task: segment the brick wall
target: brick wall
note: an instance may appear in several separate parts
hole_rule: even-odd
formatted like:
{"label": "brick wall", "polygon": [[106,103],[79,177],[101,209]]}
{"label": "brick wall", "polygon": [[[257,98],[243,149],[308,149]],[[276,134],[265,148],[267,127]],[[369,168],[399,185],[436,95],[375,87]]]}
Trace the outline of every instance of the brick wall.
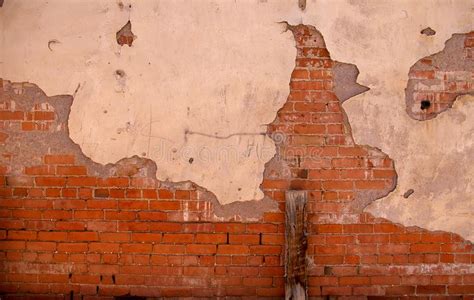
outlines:
{"label": "brick wall", "polygon": [[407,113],[416,120],[426,120],[434,118],[440,113],[452,107],[454,102],[459,95],[469,94],[474,95],[474,89],[473,83],[474,73],[474,30],[466,34],[457,34],[447,41],[446,45],[443,51],[421,59],[411,68],[408,77],[409,79],[406,91]]}
{"label": "brick wall", "polygon": [[11,298],[37,298],[111,299],[115,296],[182,297],[215,297],[220,296],[281,298],[284,294],[284,195],[286,190],[308,190],[308,247],[309,295],[316,299],[334,295],[349,299],[396,299],[407,296],[411,299],[469,299],[474,295],[473,248],[471,244],[455,234],[398,225],[362,212],[363,206],[393,189],[396,179],[393,160],[379,150],[354,144],[345,114],[333,91],[332,62],[320,33],[310,26],[289,27],[294,32],[297,48],[296,65],[291,77],[288,100],[268,129],[277,144],[277,154],[272,163],[288,168],[290,174],[281,168],[267,166],[262,188],[266,195],[279,204],[279,211],[264,212],[258,221],[245,220],[243,216],[217,218],[213,212],[216,204],[202,188],[192,185],[169,185],[154,179],[152,162],[134,157],[114,166],[100,166],[87,159],[67,137],[67,110],[60,105],[71,105],[71,98],[48,97],[32,84],[17,84],[0,80],[0,140],[1,146],[0,186],[0,292]]}

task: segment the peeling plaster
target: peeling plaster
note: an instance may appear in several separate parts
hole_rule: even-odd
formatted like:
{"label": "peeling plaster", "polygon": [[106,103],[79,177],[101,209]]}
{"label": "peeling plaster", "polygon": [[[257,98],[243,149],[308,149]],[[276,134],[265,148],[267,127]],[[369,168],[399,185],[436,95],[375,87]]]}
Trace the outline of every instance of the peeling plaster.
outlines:
{"label": "peeling plaster", "polygon": [[[66,153],[73,154],[77,164],[87,166],[88,175],[106,178],[113,177],[126,178],[126,177],[143,179],[148,188],[164,188],[171,191],[180,190],[197,190],[198,198],[206,206],[201,215],[188,217],[201,221],[226,221],[230,220],[239,221],[255,221],[260,219],[264,212],[278,211],[278,203],[266,197],[258,201],[237,202],[225,205],[221,205],[217,199],[212,193],[190,181],[174,182],[161,182],[156,179],[157,164],[151,160],[135,156],[124,158],[112,164],[101,165],[93,161],[82,153],[81,148],[69,138],[68,124],[73,98],[69,95],[64,95],[48,97],[37,85],[30,83],[14,83],[4,80],[0,80],[3,91],[1,98],[9,101],[11,110],[31,111],[35,108],[40,108],[44,111],[54,112],[54,119],[47,130],[37,131],[21,131],[15,126],[10,126],[4,129],[8,138],[4,146],[4,155],[0,156],[0,163],[7,165],[12,169],[7,178],[7,186],[10,180],[20,181],[25,167],[41,165],[44,153]],[[274,164],[271,160],[266,166],[271,171]],[[281,160],[278,168],[283,168]]]}
{"label": "peeling plaster", "polygon": [[359,71],[355,65],[351,64],[336,62],[333,69],[334,83],[334,88],[336,95],[341,102],[343,102],[357,95],[365,92],[369,90],[369,88],[361,85],[356,82],[356,80],[359,74]]}
{"label": "peeling plaster", "polygon": [[426,120],[434,118],[439,114],[450,108],[458,96],[466,94],[474,95],[474,60],[473,47],[465,47],[472,40],[468,38],[470,34],[455,34],[447,41],[443,50],[435,54],[419,59],[410,69],[409,78],[406,89],[406,109],[409,116],[417,120]]}

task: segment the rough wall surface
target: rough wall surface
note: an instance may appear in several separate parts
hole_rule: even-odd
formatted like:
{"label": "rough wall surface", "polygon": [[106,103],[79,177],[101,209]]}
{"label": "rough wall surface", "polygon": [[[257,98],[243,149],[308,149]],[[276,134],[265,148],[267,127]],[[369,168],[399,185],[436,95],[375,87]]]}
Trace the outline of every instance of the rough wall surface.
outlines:
{"label": "rough wall surface", "polygon": [[[262,134],[284,102],[288,91],[288,74],[292,71],[294,55],[293,40],[289,33],[282,33],[279,22],[314,24],[322,32],[335,60],[354,63],[360,70],[359,83],[371,89],[344,103],[357,142],[380,148],[396,161],[399,183],[397,189],[380,205],[371,206],[370,211],[378,216],[384,216],[405,224],[456,232],[472,240],[472,168],[469,162],[472,155],[473,110],[470,98],[449,110],[453,117],[438,118],[425,122],[415,121],[406,114],[405,94],[410,68],[419,60],[442,50],[445,42],[455,33],[466,33],[472,30],[473,9],[471,0],[376,1],[308,0],[305,10],[289,0],[263,1],[106,1],[16,0],[6,2],[0,10],[0,44],[1,76],[17,82],[31,81],[39,85],[48,95],[67,94],[75,96],[69,121],[70,135],[86,155],[100,163],[113,163],[125,157],[136,155],[154,160],[158,179],[175,181],[190,180],[212,192],[221,203],[263,198],[260,186],[265,163],[275,154],[275,145],[269,137]],[[116,35],[130,20],[133,38],[117,44]],[[435,35],[426,35],[419,32],[428,27],[434,29]],[[412,188],[414,192],[408,200],[402,196]]]}
{"label": "rough wall surface", "polygon": [[[415,123],[404,138],[404,142],[391,147],[399,158],[396,170],[401,174],[397,190],[385,199],[371,205],[367,210],[376,215],[409,225],[416,225],[432,229],[441,229],[454,231],[471,240],[474,240],[474,169],[469,162],[473,158],[474,148],[473,134],[474,126],[472,119],[474,104],[474,84],[474,31],[469,33],[453,35],[446,43],[445,48],[440,52],[420,59],[410,69],[409,78],[405,92],[407,113],[411,118],[426,122],[426,124]],[[437,116],[441,113],[446,113],[446,115]],[[438,116],[439,119],[431,120]],[[400,140],[394,137],[395,141]],[[400,144],[403,149],[399,149]]]}
{"label": "rough wall surface", "polygon": [[406,90],[406,99],[407,113],[413,118],[419,120],[424,120],[431,119],[440,113],[445,111],[452,106],[457,97],[468,94],[474,95],[473,79],[474,73],[474,31],[467,34],[456,34],[446,42],[445,48],[441,52],[421,59],[410,68],[409,77]]}
{"label": "rough wall surface", "polygon": [[[154,179],[156,165],[151,161],[139,158],[125,159],[114,165],[101,166],[86,158],[68,138],[67,123],[72,96],[47,97],[36,85],[1,81],[2,177],[1,202],[1,291],[10,298],[45,295],[58,298],[111,299],[115,296],[182,297],[268,297],[281,298],[284,294],[284,273],[283,260],[285,190],[308,190],[308,244],[309,296],[326,300],[330,296],[352,299],[371,297],[399,298],[408,296],[415,299],[472,297],[474,293],[473,249],[471,243],[452,233],[432,232],[415,227],[405,227],[363,212],[363,208],[372,201],[389,193],[395,187],[396,177],[393,161],[378,149],[354,144],[347,117],[333,89],[333,65],[322,36],[313,26],[288,26],[294,35],[297,47],[296,63],[291,76],[289,97],[268,129],[277,146],[276,155],[266,166],[261,187],[264,194],[278,204],[278,211],[264,213],[257,221],[240,221],[241,215],[219,219],[213,212],[218,204],[205,190],[190,183],[172,184]],[[27,150],[35,160],[18,159]]]}

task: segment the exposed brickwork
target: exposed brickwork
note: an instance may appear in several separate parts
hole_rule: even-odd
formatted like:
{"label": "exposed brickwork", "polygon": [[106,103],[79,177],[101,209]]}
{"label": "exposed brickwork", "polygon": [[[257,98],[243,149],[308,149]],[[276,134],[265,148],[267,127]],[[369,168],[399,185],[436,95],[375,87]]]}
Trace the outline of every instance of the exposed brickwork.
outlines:
{"label": "exposed brickwork", "polygon": [[411,68],[408,75],[409,79],[406,91],[407,112],[413,118],[419,120],[425,120],[434,118],[440,113],[451,107],[458,96],[466,94],[474,94],[474,30],[466,34],[456,34],[451,39],[446,42],[446,46],[443,51],[421,59]]}
{"label": "exposed brickwork", "polygon": [[[153,167],[149,161],[133,158],[112,166],[100,167],[66,147],[37,148],[34,144],[11,144],[16,141],[23,141],[19,136],[33,134],[38,143],[52,132],[62,135],[67,142],[67,113],[53,105],[55,116],[52,126],[46,131],[23,132],[20,125],[27,121],[31,108],[23,104],[21,110],[12,109],[12,103],[22,103],[28,90],[39,91],[37,87],[27,84],[13,84],[1,80],[0,101],[5,104],[0,115],[1,132],[7,136],[2,147],[0,173],[0,292],[21,298],[27,295],[63,298],[71,296],[86,299],[111,299],[115,296],[127,295],[157,297],[211,297],[224,296],[248,298],[263,297],[281,298],[284,294],[284,194],[287,189],[308,190],[309,198],[308,250],[309,296],[314,297],[339,296],[353,299],[369,297],[388,299],[407,295],[412,299],[457,299],[474,295],[473,249],[471,244],[454,234],[401,226],[362,212],[363,206],[393,189],[396,179],[393,161],[379,150],[354,144],[344,112],[332,89],[332,62],[320,33],[310,26],[289,27],[294,33],[298,51],[295,70],[291,76],[289,99],[268,129],[277,142],[277,160],[290,167],[290,175],[275,168],[267,171],[262,186],[264,193],[279,204],[280,211],[264,213],[259,221],[240,221],[240,215],[223,221],[213,214],[215,204],[204,190],[191,184],[169,185],[153,179]],[[15,160],[20,149],[31,149],[37,158],[19,165]],[[59,103],[68,100],[63,98],[49,101]]]}

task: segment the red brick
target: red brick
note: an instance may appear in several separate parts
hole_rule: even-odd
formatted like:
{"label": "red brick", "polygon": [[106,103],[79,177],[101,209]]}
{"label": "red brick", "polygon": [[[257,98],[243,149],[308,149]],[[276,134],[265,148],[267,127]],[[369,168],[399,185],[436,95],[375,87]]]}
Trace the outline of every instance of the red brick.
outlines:
{"label": "red brick", "polygon": [[322,287],[322,295],[351,295],[351,287]]}
{"label": "red brick", "polygon": [[302,69],[296,69],[292,71],[291,78],[296,79],[307,79],[309,78],[309,74],[308,70]]}
{"label": "red brick", "polygon": [[36,231],[8,231],[8,239],[11,240],[35,240],[37,235]]}
{"label": "red brick", "polygon": [[0,120],[23,120],[24,118],[24,113],[21,111],[0,111]]}
{"label": "red brick", "polygon": [[[184,253],[185,249],[185,245],[173,245],[157,244],[159,245],[154,245],[153,249],[153,253],[164,254],[179,254]],[[197,245],[200,246],[212,246],[210,245]],[[186,247],[188,247],[192,245],[187,245]]]}
{"label": "red brick", "polygon": [[474,285],[448,285],[448,294],[470,295],[473,295],[474,293]]}
{"label": "red brick", "polygon": [[83,166],[57,166],[56,169],[56,174],[61,175],[86,175],[87,173],[87,169]]}
{"label": "red brick", "polygon": [[66,182],[66,178],[58,177],[38,177],[34,179],[37,186],[65,186]]}
{"label": "red brick", "polygon": [[67,239],[67,232],[39,232],[38,235],[38,240],[45,241],[66,241]]}
{"label": "red brick", "polygon": [[54,167],[46,165],[42,165],[44,166],[37,166],[29,167],[25,167],[25,174],[30,175],[54,175]]}
{"label": "red brick", "polygon": [[25,241],[1,241],[0,244],[0,250],[16,250],[25,249]]}
{"label": "red brick", "polygon": [[102,274],[106,275],[108,274],[110,275],[119,273],[119,266],[113,265],[96,264],[93,264],[89,265],[89,272],[92,274]]}
{"label": "red brick", "polygon": [[343,229],[344,233],[372,233],[374,229],[373,225],[371,224],[345,224],[344,226],[343,224]]}
{"label": "red brick", "polygon": [[158,195],[160,199],[173,199],[174,197],[174,193],[172,191],[164,189],[160,189],[159,191],[158,189]]}
{"label": "red brick", "polygon": [[186,253],[191,254],[214,254],[217,252],[217,248],[216,245],[193,244],[188,244],[187,246],[186,244]]}
{"label": "red brick", "polygon": [[151,244],[122,244],[122,252],[127,253],[151,253],[152,251],[153,245]]}
{"label": "red brick", "polygon": [[61,252],[86,252],[88,249],[88,244],[86,243],[58,243],[57,250]]}
{"label": "red brick", "polygon": [[427,286],[422,285],[418,285],[416,288],[416,293],[419,294],[445,294],[446,290],[446,286],[442,285],[425,285]]}
{"label": "red brick", "polygon": [[73,274],[71,278],[71,282],[73,283],[88,284],[96,284],[100,283],[100,276],[98,275],[89,275],[77,274]]}
{"label": "red brick", "polygon": [[215,231],[218,232],[241,233],[245,232],[246,227],[245,224],[239,223],[218,223],[216,224],[215,225]]}
{"label": "red brick", "polygon": [[370,283],[370,278],[368,277],[350,276],[348,277],[340,277],[339,280],[339,285],[343,286],[346,285],[369,285]]}
{"label": "red brick", "polygon": [[98,234],[95,232],[69,232],[68,235],[68,240],[71,241],[96,241],[100,238],[98,238]]}
{"label": "red brick", "polygon": [[252,233],[276,233],[278,229],[278,226],[273,224],[248,224],[247,227],[247,232]]}
{"label": "red brick", "polygon": [[182,244],[192,243],[194,239],[194,235],[192,234],[169,233],[165,233],[163,236],[163,243],[167,243]]}
{"label": "red brick", "polygon": [[138,212],[138,215],[139,219],[143,220],[152,221],[166,221],[167,219],[167,214],[163,212],[145,212],[141,211],[143,212]]}
{"label": "red brick", "polygon": [[130,234],[128,233],[117,233],[113,232],[109,233],[110,232],[103,232],[105,233],[100,233],[100,239],[98,239],[102,242],[126,242],[130,241]]}
{"label": "red brick", "polygon": [[28,250],[41,251],[52,251],[56,250],[56,243],[54,242],[28,242],[26,246],[26,247]]}
{"label": "red brick", "polygon": [[278,255],[282,254],[282,248],[281,246],[271,245],[254,245],[250,246],[250,253],[254,254],[269,255],[267,254],[274,255]]}
{"label": "red brick", "polygon": [[162,234],[160,233],[132,233],[132,241],[143,242],[147,242],[158,243],[160,242],[162,238]]}
{"label": "red brick", "polygon": [[74,164],[75,160],[75,157],[72,155],[45,155],[44,158],[44,162],[47,164]]}
{"label": "red brick", "polygon": [[399,276],[374,276],[369,278],[372,285],[399,285],[401,280]]}
{"label": "red brick", "polygon": [[411,295],[415,293],[415,287],[413,286],[389,286],[391,287],[386,287],[386,294],[389,295]]}
{"label": "red brick", "polygon": [[182,231],[182,224],[178,223],[162,222],[158,222],[160,223],[154,223],[150,224],[150,230],[154,231],[163,232],[178,232]]}
{"label": "red brick", "polygon": [[[74,219],[92,219],[90,220],[99,219],[103,219],[104,215],[104,212],[101,210],[76,210],[74,213]],[[92,230],[89,226],[88,227],[88,229]],[[91,224],[92,223],[88,223],[88,225]]]}
{"label": "red brick", "polygon": [[377,233],[401,233],[405,230],[401,226],[389,223],[383,223],[379,224],[374,224],[374,232]]}
{"label": "red brick", "polygon": [[438,244],[413,244],[412,246],[411,244],[410,251],[413,253],[430,253],[439,252],[440,250],[440,245]]}
{"label": "red brick", "polygon": [[106,211],[105,214],[105,219],[108,220],[135,220],[136,218],[136,213],[131,211]]}
{"label": "red brick", "polygon": [[118,200],[118,205],[119,209],[124,210],[148,210],[148,204],[149,202],[145,200],[146,201],[138,200],[120,200],[119,202]]}
{"label": "red brick", "polygon": [[227,240],[227,235],[225,234],[206,234],[202,233],[204,234],[196,234],[196,243],[209,244],[221,244],[226,242]]}
{"label": "red brick", "polygon": [[190,191],[184,190],[178,190],[176,191],[175,192],[175,198],[178,199],[190,199]]}
{"label": "red brick", "polygon": [[67,178],[67,186],[75,186],[79,187],[92,186],[96,186],[97,184],[97,178],[93,177],[71,177]]}

